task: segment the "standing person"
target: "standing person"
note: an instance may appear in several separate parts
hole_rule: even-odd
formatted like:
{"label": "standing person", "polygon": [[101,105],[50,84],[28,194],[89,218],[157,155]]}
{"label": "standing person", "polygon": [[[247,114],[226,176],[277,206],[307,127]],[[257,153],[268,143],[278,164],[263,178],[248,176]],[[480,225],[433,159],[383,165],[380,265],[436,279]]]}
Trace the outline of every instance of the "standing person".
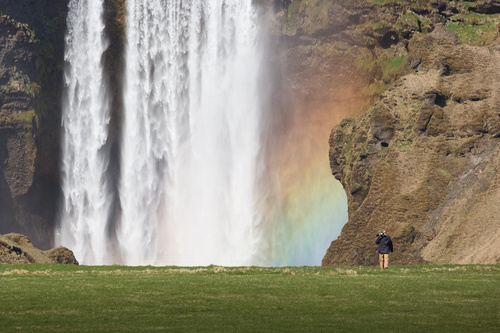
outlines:
{"label": "standing person", "polygon": [[389,253],[394,251],[393,250],[393,244],[391,239],[387,234],[385,230],[383,231],[377,235],[378,237],[376,241],[376,244],[378,245],[379,261],[381,270],[382,269],[387,269],[388,267],[389,257]]}

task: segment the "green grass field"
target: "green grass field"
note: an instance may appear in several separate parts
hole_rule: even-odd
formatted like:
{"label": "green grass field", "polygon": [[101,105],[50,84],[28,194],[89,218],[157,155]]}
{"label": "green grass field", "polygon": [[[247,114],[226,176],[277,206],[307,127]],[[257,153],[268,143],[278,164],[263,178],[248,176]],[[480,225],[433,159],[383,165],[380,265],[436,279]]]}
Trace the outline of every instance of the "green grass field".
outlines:
{"label": "green grass field", "polygon": [[0,332],[93,331],[137,332],[153,331],[200,332],[418,332],[500,332],[500,265],[430,266],[398,266],[382,272],[376,267],[348,267],[228,268],[213,266],[198,268],[150,267],[43,265],[0,265]]}

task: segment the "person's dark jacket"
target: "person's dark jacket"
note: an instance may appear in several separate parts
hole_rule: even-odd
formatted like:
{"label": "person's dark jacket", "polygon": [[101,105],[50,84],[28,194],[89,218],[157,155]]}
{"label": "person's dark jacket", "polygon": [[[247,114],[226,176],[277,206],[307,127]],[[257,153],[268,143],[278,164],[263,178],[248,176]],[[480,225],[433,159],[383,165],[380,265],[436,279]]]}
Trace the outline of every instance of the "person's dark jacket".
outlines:
{"label": "person's dark jacket", "polygon": [[392,241],[390,237],[386,235],[384,235],[379,237],[378,237],[376,241],[376,244],[378,244],[378,249],[377,249],[380,254],[387,254],[391,252],[393,252],[393,246]]}

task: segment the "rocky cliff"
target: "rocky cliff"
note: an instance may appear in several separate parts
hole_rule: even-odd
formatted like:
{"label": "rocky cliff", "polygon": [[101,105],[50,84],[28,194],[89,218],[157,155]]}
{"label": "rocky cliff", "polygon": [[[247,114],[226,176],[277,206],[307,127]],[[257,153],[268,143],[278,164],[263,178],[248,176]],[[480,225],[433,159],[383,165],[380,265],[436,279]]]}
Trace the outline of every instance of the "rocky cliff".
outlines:
{"label": "rocky cliff", "polygon": [[62,83],[62,70],[65,22],[67,7],[67,0],[44,1],[20,1],[5,0],[0,4],[0,232],[18,232],[27,234],[37,243],[48,249],[51,242],[56,199],[58,192],[58,165],[60,114],[60,94]]}
{"label": "rocky cliff", "polygon": [[[363,116],[345,120],[333,129],[330,138],[330,165],[334,176],[343,184],[348,197],[349,219],[338,239],[333,241],[323,260],[323,265],[370,265],[376,262],[375,235],[385,228],[395,242],[394,264],[443,263],[500,263],[500,229],[497,221],[500,211],[496,203],[500,197],[498,172],[500,145],[500,89],[498,84],[500,77],[499,3],[492,1],[473,2],[457,1],[420,1],[405,4],[397,16],[383,22],[393,44],[389,48],[399,48],[400,73],[395,76]],[[391,13],[392,9],[382,6],[381,16]]]}

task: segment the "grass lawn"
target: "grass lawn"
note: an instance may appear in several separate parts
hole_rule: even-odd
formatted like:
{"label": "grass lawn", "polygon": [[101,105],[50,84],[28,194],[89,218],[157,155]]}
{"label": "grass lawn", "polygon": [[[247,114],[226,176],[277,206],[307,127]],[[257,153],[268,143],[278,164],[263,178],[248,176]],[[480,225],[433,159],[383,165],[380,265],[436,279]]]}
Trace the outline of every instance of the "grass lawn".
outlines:
{"label": "grass lawn", "polygon": [[500,332],[500,265],[430,266],[394,266],[383,272],[376,267],[299,267],[277,268],[246,267],[232,268],[212,266],[199,268],[99,266],[45,265],[32,264],[28,265],[0,265],[0,332],[92,331],[139,332],[149,331],[202,332],[415,332]]}

